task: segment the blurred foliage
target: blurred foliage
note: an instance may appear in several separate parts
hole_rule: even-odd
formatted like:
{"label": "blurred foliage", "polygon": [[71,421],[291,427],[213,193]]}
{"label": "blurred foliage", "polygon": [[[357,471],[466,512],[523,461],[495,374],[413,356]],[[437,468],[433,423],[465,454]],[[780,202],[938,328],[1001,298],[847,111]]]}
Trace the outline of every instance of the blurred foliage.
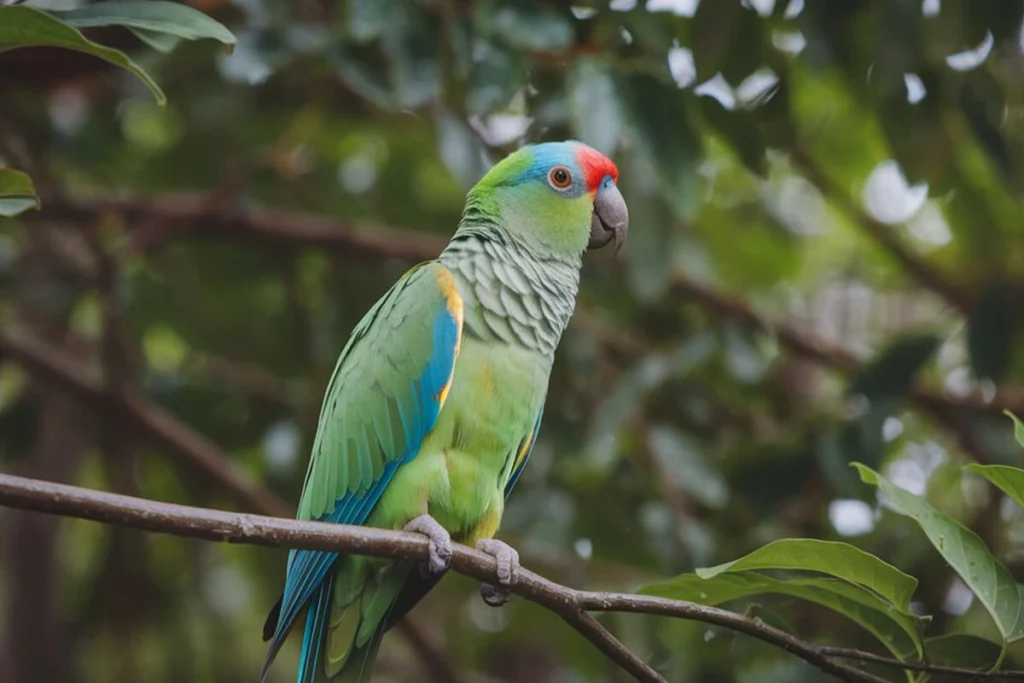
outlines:
{"label": "blurred foliage", "polygon": [[[1024,669],[1022,450],[1001,407],[1024,408],[1024,229],[1020,221],[1024,183],[1024,2],[1017,0],[577,0],[348,0],[192,0],[180,5],[34,0],[0,8],[0,217],[0,324],[26,326],[77,359],[82,369],[131,384],[222,448],[233,463],[289,502],[297,501],[324,385],[352,326],[410,263],[379,248],[377,256],[205,231],[203,222],[176,227],[151,212],[60,211],[81,198],[201,199],[205,210],[241,216],[253,205],[328,217],[371,237],[383,226],[443,240],[457,224],[465,191],[495,160],[524,142],[576,137],[614,157],[631,214],[631,238],[618,263],[601,254],[587,257],[577,314],[560,347],[539,442],[507,509],[501,536],[520,547],[526,565],[572,586],[659,593],[727,607],[817,641],[954,665]],[[259,628],[282,583],[285,553],[252,547],[217,545],[0,511],[0,679],[17,681],[256,681],[265,651]],[[128,425],[103,426],[79,406],[71,409],[13,358],[0,354],[0,469],[199,506],[230,507],[228,491],[133,435]],[[461,680],[542,681],[625,680],[589,644],[542,609],[517,599],[501,610],[486,609],[470,581],[450,576],[411,614]],[[769,645],[705,625],[613,614],[603,621],[671,681],[821,681],[829,678]],[[395,633],[385,641],[377,680],[423,680],[423,656]],[[45,30],[32,49],[12,49],[14,21],[29,16]],[[298,652],[293,642],[272,672],[272,681],[291,681]],[[919,678],[878,668],[894,681]]]}

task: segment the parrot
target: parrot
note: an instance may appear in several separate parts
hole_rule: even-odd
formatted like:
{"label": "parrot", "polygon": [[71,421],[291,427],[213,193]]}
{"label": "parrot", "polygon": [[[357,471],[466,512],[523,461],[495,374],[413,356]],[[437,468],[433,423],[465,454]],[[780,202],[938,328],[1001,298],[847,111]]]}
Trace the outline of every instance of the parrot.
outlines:
{"label": "parrot", "polygon": [[579,141],[526,144],[499,161],[468,191],[457,230],[437,258],[411,267],[370,309],[354,329],[341,352],[325,391],[296,518],[407,531],[428,537],[429,559],[424,563],[311,550],[290,550],[282,595],[265,622],[263,636],[270,643],[260,682],[264,683],[277,654],[303,609],[306,613],[296,683],[363,683],[370,680],[381,639],[442,577],[450,564],[453,541],[475,547],[495,558],[497,586],[481,585],[482,598],[493,606],[504,604],[520,565],[516,550],[496,539],[506,500],[530,457],[540,426],[556,349],[575,308],[584,252],[613,244],[616,255],[626,241],[629,211],[618,187],[619,170],[606,155]]}

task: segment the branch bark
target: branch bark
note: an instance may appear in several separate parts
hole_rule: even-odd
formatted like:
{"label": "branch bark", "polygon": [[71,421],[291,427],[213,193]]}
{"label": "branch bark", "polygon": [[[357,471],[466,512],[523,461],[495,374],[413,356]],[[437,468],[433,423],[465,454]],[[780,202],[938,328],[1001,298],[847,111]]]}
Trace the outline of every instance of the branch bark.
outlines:
{"label": "branch bark", "polygon": [[[428,540],[417,534],[366,527],[300,521],[190,507],[0,474],[0,505],[197,538],[280,547],[314,549],[395,559],[425,561],[428,555]],[[743,633],[779,647],[844,681],[856,683],[885,683],[883,679],[838,660],[851,658],[915,670],[940,671],[932,666],[907,663],[856,650],[836,650],[804,641],[759,620],[718,608],[659,597],[579,590],[557,584],[522,568],[511,591],[554,612],[640,682],[664,683],[665,678],[616,639],[589,612],[630,612],[695,620]],[[493,557],[466,546],[454,544],[451,568],[459,573],[487,583],[495,581],[496,563]],[[969,677],[1024,680],[1024,672],[969,672]],[[942,673],[968,676],[944,667]]]}

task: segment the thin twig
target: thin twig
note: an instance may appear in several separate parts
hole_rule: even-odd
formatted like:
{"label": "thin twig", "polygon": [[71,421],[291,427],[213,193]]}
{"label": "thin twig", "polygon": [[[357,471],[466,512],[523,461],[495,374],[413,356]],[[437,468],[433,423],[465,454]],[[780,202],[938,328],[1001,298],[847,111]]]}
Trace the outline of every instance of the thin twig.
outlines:
{"label": "thin twig", "polygon": [[833,657],[876,663],[888,666],[899,666],[899,668],[930,673],[973,678],[979,680],[1024,680],[1024,671],[982,671],[959,667],[953,667],[926,663],[902,662],[898,664],[889,658],[872,653],[849,648],[834,646],[819,646],[823,653]]}
{"label": "thin twig", "polygon": [[[209,540],[292,548],[314,549],[395,559],[426,560],[428,540],[417,534],[366,527],[300,521],[191,507],[0,474],[0,505]],[[757,619],[714,607],[661,597],[578,590],[557,584],[523,568],[518,574],[511,591],[554,612],[639,681],[664,683],[663,677],[618,641],[589,612],[628,612],[695,620],[746,634],[779,647],[842,680],[859,683],[883,683],[883,679],[846,664],[835,658],[856,659],[907,669],[973,677],[983,676],[985,672],[905,662],[855,650],[831,648],[807,642]],[[451,567],[456,572],[487,583],[495,581],[496,563],[493,557],[460,544],[454,544]],[[1003,671],[997,676],[1007,680],[1024,680],[1024,671]]]}

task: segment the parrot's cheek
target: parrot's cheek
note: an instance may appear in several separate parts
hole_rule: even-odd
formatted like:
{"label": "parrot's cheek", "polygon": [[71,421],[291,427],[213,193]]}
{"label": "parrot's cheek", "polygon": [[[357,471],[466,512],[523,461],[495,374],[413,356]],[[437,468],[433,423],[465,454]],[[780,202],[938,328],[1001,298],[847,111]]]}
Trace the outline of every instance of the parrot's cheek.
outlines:
{"label": "parrot's cheek", "polygon": [[589,249],[600,249],[611,242],[615,243],[615,255],[619,252],[626,240],[628,232],[628,210],[625,201],[617,187],[613,183],[601,188],[595,197],[590,232]]}

